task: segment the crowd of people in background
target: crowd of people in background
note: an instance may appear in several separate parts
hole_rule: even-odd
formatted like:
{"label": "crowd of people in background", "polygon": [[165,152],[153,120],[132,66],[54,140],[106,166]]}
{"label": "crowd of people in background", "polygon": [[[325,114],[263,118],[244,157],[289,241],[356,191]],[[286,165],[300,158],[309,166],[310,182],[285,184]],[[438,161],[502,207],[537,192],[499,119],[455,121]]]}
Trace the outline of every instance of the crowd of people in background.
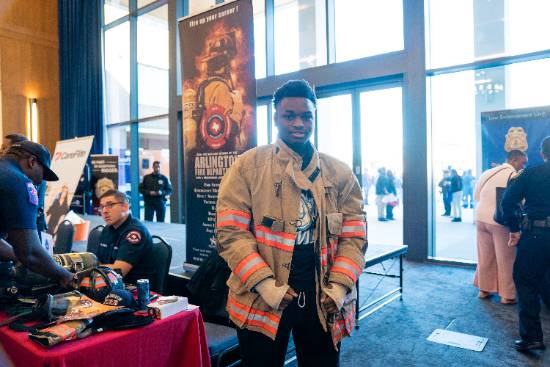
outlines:
{"label": "crowd of people in background", "polygon": [[475,183],[475,179],[470,169],[464,171],[462,177],[458,172],[458,171],[450,166],[443,171],[443,176],[439,182],[438,185],[440,189],[444,206],[444,212],[441,216],[448,216],[452,218],[451,222],[462,222],[462,209],[467,208],[474,209],[474,203],[473,190]]}
{"label": "crowd of people in background", "polygon": [[366,171],[363,175],[363,193],[365,205],[368,205],[368,199],[370,188],[373,184],[375,188],[376,204],[378,215],[378,220],[381,222],[395,220],[393,211],[396,206],[399,205],[399,197],[397,188],[401,186],[401,180],[396,177],[393,171],[381,166],[378,170],[378,174],[377,178],[370,176]]}

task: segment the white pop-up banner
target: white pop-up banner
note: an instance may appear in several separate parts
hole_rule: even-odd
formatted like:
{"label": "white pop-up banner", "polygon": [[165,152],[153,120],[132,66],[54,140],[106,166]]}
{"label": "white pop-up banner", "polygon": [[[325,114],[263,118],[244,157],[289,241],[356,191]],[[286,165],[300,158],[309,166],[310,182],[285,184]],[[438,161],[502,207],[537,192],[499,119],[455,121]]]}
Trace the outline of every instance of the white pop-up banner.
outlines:
{"label": "white pop-up banner", "polygon": [[69,210],[70,205],[92,145],[94,136],[57,141],[55,151],[52,157],[51,168],[59,177],[59,181],[53,182],[47,182],[47,186],[45,196],[45,210],[48,227],[48,233],[54,235],[57,231],[57,227]]}

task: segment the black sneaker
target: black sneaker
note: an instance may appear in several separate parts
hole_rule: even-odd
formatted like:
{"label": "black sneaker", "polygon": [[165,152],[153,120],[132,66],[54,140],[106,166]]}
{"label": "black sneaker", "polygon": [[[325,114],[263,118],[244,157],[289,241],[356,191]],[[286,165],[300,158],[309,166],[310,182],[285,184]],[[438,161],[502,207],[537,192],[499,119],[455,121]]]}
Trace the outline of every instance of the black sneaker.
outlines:
{"label": "black sneaker", "polygon": [[521,339],[514,341],[514,346],[516,350],[520,351],[537,350],[544,350],[545,346],[543,342],[541,341],[528,341]]}

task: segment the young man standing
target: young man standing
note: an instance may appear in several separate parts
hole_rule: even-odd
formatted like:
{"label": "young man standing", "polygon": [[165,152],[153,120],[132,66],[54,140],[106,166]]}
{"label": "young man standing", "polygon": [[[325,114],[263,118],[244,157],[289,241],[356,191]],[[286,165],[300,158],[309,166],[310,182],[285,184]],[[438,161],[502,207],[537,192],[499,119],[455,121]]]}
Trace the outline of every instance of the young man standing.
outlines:
{"label": "young man standing", "polygon": [[317,151],[310,142],[314,127],[317,99],[310,85],[302,80],[293,80],[286,83],[275,92],[273,100],[275,111],[274,120],[280,136],[275,144],[258,147],[243,154],[226,173],[220,186],[217,207],[217,243],[220,254],[227,262],[232,271],[228,282],[229,292],[227,308],[231,319],[238,327],[238,335],[244,366],[283,366],[288,342],[292,330],[299,365],[338,366],[340,340],[351,333],[354,322],[355,284],[363,269],[366,246],[366,221],[362,206],[363,201],[360,187],[350,168],[344,163]]}

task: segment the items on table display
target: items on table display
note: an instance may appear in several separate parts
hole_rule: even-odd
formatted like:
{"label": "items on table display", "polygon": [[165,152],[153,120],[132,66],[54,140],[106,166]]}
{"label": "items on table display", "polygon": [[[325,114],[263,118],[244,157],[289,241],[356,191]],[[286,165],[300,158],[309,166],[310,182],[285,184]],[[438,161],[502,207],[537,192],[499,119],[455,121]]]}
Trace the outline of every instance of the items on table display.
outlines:
{"label": "items on table display", "polygon": [[[35,319],[40,319],[46,323],[29,327],[19,323],[11,323],[10,328],[17,331],[27,331],[31,340],[47,347],[51,347],[65,341],[83,338],[93,334],[109,330],[121,330],[143,326],[152,322],[153,318],[148,315],[134,315],[134,309],[127,306],[132,304],[128,298],[133,299],[130,292],[123,290],[118,290],[107,296],[119,297],[123,302],[117,305],[103,304],[95,301],[77,291],[54,295],[45,295],[38,299],[29,311],[20,312],[15,318],[30,315]],[[14,318],[10,318],[3,323],[12,322]]]}
{"label": "items on table display", "polygon": [[103,302],[107,296],[113,290],[120,289],[124,289],[123,277],[111,268],[104,266],[99,266],[90,270],[88,275],[82,278],[79,285],[80,291],[91,298],[99,302]]}
{"label": "items on table display", "polygon": [[256,133],[255,112],[256,89],[254,72],[253,11],[251,1],[239,1],[225,4],[197,15],[184,18],[179,22],[182,70],[183,138],[186,198],[186,219],[188,227],[195,230],[187,232],[187,262],[197,265],[204,261],[215,248],[215,207],[218,189],[221,178],[240,154],[256,146]]}
{"label": "items on table display", "polygon": [[149,279],[138,279],[136,284],[138,297],[137,298],[138,302],[138,307],[143,310],[146,309],[150,301],[150,292]]}
{"label": "items on table display", "polygon": [[[27,296],[34,297],[42,294],[51,293],[55,293],[61,288],[57,281],[48,278],[31,271],[20,263],[14,264],[10,262],[6,262],[1,264],[0,271],[7,276],[0,277],[0,299],[5,298],[15,298],[23,296]],[[75,253],[59,254],[53,255],[53,259],[60,265],[69,271],[75,273],[81,273],[98,265],[97,257],[92,253],[82,252],[84,253]]]}
{"label": "items on table display", "polygon": [[189,305],[187,297],[173,296],[159,297],[155,302],[148,304],[148,310],[149,314],[153,316],[157,319],[163,319],[173,315],[180,312],[187,310]]}

